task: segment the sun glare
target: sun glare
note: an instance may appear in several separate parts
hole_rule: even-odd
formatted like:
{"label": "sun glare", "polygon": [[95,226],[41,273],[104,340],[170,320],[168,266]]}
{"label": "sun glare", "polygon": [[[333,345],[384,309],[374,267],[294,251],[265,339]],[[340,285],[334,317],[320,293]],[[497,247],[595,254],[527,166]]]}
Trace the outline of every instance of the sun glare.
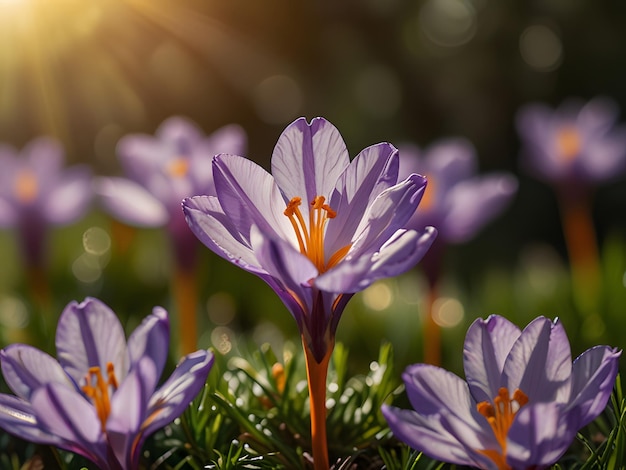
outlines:
{"label": "sun glare", "polygon": [[[135,127],[145,124],[155,106],[164,107],[170,103],[197,102],[198,90],[204,90],[204,99],[222,100],[217,87],[207,87],[206,82],[217,83],[224,79],[232,86],[248,89],[270,70],[266,56],[224,26],[207,11],[201,13],[174,0],[8,0],[0,0],[0,76],[3,82],[0,97],[0,141],[20,142],[37,135],[49,135],[61,139],[69,154],[91,145],[91,138],[108,126]],[[247,71],[252,60],[258,65],[254,74]],[[204,66],[207,61],[220,66],[211,68]]]}

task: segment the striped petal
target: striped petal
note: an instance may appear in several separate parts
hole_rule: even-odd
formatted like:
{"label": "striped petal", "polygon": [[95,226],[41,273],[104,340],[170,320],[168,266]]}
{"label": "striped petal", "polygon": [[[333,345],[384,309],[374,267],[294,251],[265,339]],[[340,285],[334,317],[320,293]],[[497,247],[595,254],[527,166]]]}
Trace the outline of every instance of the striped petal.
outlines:
{"label": "striped petal", "polygon": [[29,400],[34,391],[48,383],[57,383],[74,390],[75,386],[57,360],[51,356],[29,345],[13,344],[0,351],[0,362],[4,379],[14,393],[25,400]]}
{"label": "striped petal", "polygon": [[107,363],[112,362],[118,380],[123,380],[127,372],[128,367],[125,335],[122,326],[115,313],[107,306],[99,300],[94,298],[88,298],[80,304],[74,301],[69,304],[62,313],[58,323],[56,337],[57,357],[61,365],[77,384],[83,380],[90,367],[98,367],[103,371],[107,370]]}
{"label": "striped petal", "polygon": [[[299,118],[287,127],[279,138],[272,155],[271,170],[274,178],[288,200],[294,197],[301,197],[303,201],[310,202],[317,196],[323,196],[328,199],[337,181],[350,162],[348,152],[342,137],[336,127],[326,120],[318,117],[307,123],[306,118]],[[308,218],[308,211],[303,215]]]}

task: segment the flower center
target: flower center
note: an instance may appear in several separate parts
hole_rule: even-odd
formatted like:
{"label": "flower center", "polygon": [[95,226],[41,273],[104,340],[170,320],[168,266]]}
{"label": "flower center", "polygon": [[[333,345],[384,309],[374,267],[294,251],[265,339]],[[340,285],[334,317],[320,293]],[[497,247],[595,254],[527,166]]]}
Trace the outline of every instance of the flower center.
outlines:
{"label": "flower center", "polygon": [[426,175],[427,180],[427,184],[420,202],[419,207],[420,210],[427,211],[433,207],[435,203],[435,193],[436,189],[435,182],[434,178],[430,175]]}
{"label": "flower center", "polygon": [[107,380],[104,379],[100,367],[96,366],[90,368],[85,378],[86,382],[82,389],[86,396],[91,399],[101,423],[103,433],[106,428],[106,422],[111,411],[110,402],[109,387],[112,387],[114,392],[118,387],[118,382],[114,372],[114,366],[111,362],[107,362],[106,368]]}
{"label": "flower center", "polygon": [[314,264],[321,274],[335,265],[345,257],[351,246],[350,244],[343,247],[338,250],[326,261],[324,251],[324,237],[327,221],[336,217],[336,212],[327,204],[325,204],[325,197],[317,195],[311,203],[311,208],[309,212],[309,220],[307,224],[299,208],[302,202],[300,197],[295,197],[290,200],[284,212],[289,219],[294,229],[298,241],[300,252],[308,257]]}
{"label": "flower center", "polygon": [[36,175],[31,170],[23,170],[18,173],[15,182],[14,191],[18,200],[23,203],[32,203],[36,198],[39,191],[39,187]]}
{"label": "flower center", "polygon": [[560,158],[567,162],[572,161],[580,152],[582,145],[582,143],[580,135],[576,128],[572,126],[568,126],[559,130],[556,137],[556,144]]}
{"label": "flower center", "polygon": [[185,157],[178,157],[171,161],[167,163],[166,169],[169,175],[175,178],[181,178],[186,176],[189,170],[189,160]]}
{"label": "flower center", "polygon": [[497,466],[501,470],[510,470],[510,468],[506,463],[506,447],[507,435],[515,417],[520,408],[528,403],[528,397],[521,390],[516,389],[511,397],[507,388],[502,387],[492,403],[484,401],[477,404],[477,409],[479,413],[485,417],[492,429],[495,437],[500,446],[500,450],[494,449],[477,450],[478,452],[490,458]]}

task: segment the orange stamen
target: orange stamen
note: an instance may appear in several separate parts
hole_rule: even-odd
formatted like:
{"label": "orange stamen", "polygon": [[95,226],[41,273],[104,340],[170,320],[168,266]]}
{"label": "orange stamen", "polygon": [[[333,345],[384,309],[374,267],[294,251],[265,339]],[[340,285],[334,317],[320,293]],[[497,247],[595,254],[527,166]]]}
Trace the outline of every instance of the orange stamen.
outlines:
{"label": "orange stamen", "polygon": [[326,226],[329,220],[336,217],[336,212],[326,203],[324,196],[316,196],[311,203],[311,209],[309,212],[309,221],[307,225],[299,207],[301,204],[301,197],[296,197],[292,198],[287,205],[284,213],[289,219],[294,229],[297,239],[299,247],[301,253],[307,256],[315,265],[321,274],[334,266],[345,257],[352,245],[347,245],[341,248],[331,255],[327,262],[325,258],[324,245],[324,238]]}
{"label": "orange stamen", "polygon": [[582,145],[580,134],[574,126],[568,126],[558,130],[556,137],[556,144],[559,155],[564,161],[569,162],[571,161],[580,153]]}
{"label": "orange stamen", "polygon": [[86,382],[82,389],[86,396],[91,399],[101,423],[102,431],[106,431],[106,422],[111,411],[109,390],[111,386],[115,392],[119,385],[114,370],[114,366],[111,362],[107,362],[106,368],[107,380],[105,381],[101,371],[100,367],[96,366],[90,368],[85,378]]}
{"label": "orange stamen", "polygon": [[520,408],[528,403],[528,397],[521,390],[516,389],[511,397],[507,388],[502,387],[493,401],[493,404],[487,401],[482,402],[477,404],[477,411],[484,416],[492,429],[495,437],[501,449],[492,449],[476,450],[480,453],[491,459],[497,466],[499,470],[510,470],[510,468],[506,463],[506,453],[507,435],[516,415]]}
{"label": "orange stamen", "polygon": [[39,187],[36,175],[31,170],[23,170],[18,173],[15,182],[14,191],[18,200],[23,203],[29,203],[35,200],[39,192]]}
{"label": "orange stamen", "polygon": [[181,178],[187,175],[189,168],[189,162],[187,158],[183,157],[179,157],[167,163],[167,171],[172,177]]}

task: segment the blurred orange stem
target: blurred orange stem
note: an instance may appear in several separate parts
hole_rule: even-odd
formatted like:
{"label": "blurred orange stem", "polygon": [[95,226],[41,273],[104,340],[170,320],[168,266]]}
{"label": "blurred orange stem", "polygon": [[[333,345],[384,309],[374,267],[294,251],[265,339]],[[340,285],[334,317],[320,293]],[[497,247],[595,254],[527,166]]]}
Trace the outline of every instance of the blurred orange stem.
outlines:
{"label": "blurred orange stem", "polygon": [[589,306],[588,302],[594,302],[599,288],[600,276],[599,257],[595,230],[588,199],[584,198],[562,200],[561,207],[563,229],[572,271],[574,292],[578,295],[579,300],[585,300],[585,306]]}
{"label": "blurred orange stem", "polygon": [[[48,277],[45,269],[41,266],[29,266],[26,272],[31,298],[38,311],[29,324],[29,331],[23,331],[22,334],[30,341],[44,341],[40,344],[48,344],[49,338],[53,337],[53,330],[54,320],[52,312],[52,297]],[[38,339],[33,340],[32,336]]]}
{"label": "blurred orange stem", "polygon": [[197,286],[195,273],[191,270],[177,269],[173,281],[173,293],[178,316],[179,340],[179,347],[183,355],[188,354],[197,350],[197,320],[196,316],[197,296]]}
{"label": "blurred orange stem", "polygon": [[441,366],[441,333],[440,326],[434,321],[434,305],[437,298],[437,290],[435,284],[430,284],[427,298],[426,313],[424,321],[424,335],[423,339],[424,345],[424,362],[433,365]]}
{"label": "blurred orange stem", "polygon": [[44,312],[48,312],[50,309],[51,297],[50,288],[48,282],[48,278],[44,268],[42,267],[33,266],[27,269],[27,273],[28,281],[33,298]]}
{"label": "blurred orange stem", "polygon": [[125,224],[115,219],[111,219],[110,224],[111,236],[115,244],[115,248],[120,254],[124,255],[128,254],[129,251],[135,238],[136,230],[135,228]]}
{"label": "blurred orange stem", "polygon": [[326,382],[329,363],[332,352],[332,346],[328,351],[319,364],[316,360],[303,337],[302,339],[306,360],[310,407],[312,447],[312,451],[315,470],[329,470],[329,462],[326,431]]}

